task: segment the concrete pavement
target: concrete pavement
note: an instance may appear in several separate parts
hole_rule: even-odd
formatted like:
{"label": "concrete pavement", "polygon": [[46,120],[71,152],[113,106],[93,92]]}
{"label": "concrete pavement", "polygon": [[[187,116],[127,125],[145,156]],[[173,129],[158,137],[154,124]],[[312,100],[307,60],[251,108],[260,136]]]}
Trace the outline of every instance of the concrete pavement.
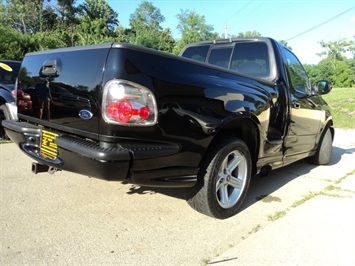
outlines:
{"label": "concrete pavement", "polygon": [[324,185],[306,189],[303,197],[296,201],[288,207],[284,206],[269,219],[269,223],[255,229],[243,240],[208,263],[208,265],[226,266],[243,265],[345,265],[355,265],[355,130],[337,130],[334,142],[334,155],[330,165],[316,168],[307,174],[307,178],[323,181]]}
{"label": "concrete pavement", "polygon": [[247,197],[239,214],[229,219],[216,220],[196,212],[185,203],[183,190],[150,188],[104,181],[63,171],[51,175],[47,173],[35,175],[31,173],[31,159],[23,154],[13,143],[0,145],[0,265],[145,265],[194,266],[210,264],[215,265],[351,265],[354,258],[354,209],[355,130],[345,132],[337,129],[332,160],[329,166],[311,166],[303,160],[271,172],[268,178],[253,178]]}

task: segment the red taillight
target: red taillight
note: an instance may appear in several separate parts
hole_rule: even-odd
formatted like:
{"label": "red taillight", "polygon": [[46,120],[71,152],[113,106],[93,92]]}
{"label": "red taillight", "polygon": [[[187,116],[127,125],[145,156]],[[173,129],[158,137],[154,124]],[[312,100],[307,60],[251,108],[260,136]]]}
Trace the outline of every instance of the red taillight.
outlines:
{"label": "red taillight", "polygon": [[150,111],[149,107],[142,107],[140,110],[139,114],[142,119],[147,119],[150,115]]}
{"label": "red taillight", "polygon": [[132,105],[126,100],[122,100],[120,101],[115,103],[111,103],[107,108],[107,112],[115,121],[122,122],[124,123],[129,121],[132,116]]}
{"label": "red taillight", "polygon": [[131,103],[129,102],[127,98],[125,98],[118,102],[112,103],[107,107],[107,114],[113,119],[118,122],[124,123],[128,122],[131,118],[133,116],[138,116],[143,119],[147,119],[149,117],[150,113],[149,107],[143,107],[139,109],[135,109],[133,108]]}
{"label": "red taillight", "polygon": [[151,126],[156,124],[157,122],[158,113],[156,101],[153,93],[147,88],[135,83],[129,81],[113,79],[107,82],[104,86],[102,104],[102,115],[104,120],[108,123],[129,126]]}
{"label": "red taillight", "polygon": [[[17,96],[18,100],[22,99],[24,95],[24,92],[21,90],[17,90]],[[12,94],[15,95],[16,91],[14,91],[16,90],[12,91]]]}

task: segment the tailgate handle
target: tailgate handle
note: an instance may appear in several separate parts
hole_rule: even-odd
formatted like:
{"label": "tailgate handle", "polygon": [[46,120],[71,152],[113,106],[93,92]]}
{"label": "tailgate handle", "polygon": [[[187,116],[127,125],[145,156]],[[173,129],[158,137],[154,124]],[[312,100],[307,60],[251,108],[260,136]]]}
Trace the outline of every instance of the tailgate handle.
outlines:
{"label": "tailgate handle", "polygon": [[49,59],[51,60],[46,61],[43,66],[42,66],[40,75],[42,76],[51,77],[57,77],[59,76],[57,66],[57,60],[53,59]]}

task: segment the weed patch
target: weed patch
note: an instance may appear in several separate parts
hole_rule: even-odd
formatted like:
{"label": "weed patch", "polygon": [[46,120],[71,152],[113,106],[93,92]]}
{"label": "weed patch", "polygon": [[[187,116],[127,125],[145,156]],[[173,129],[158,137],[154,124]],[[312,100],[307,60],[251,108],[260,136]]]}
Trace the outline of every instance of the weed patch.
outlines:
{"label": "weed patch", "polygon": [[355,88],[335,88],[328,94],[321,97],[327,102],[330,107],[333,118],[334,123],[334,127],[339,128],[348,129],[355,128]]}
{"label": "weed patch", "polygon": [[286,215],[286,211],[278,211],[280,212],[275,212],[274,214],[266,216],[268,217],[268,221],[274,221],[279,219],[285,216]]}

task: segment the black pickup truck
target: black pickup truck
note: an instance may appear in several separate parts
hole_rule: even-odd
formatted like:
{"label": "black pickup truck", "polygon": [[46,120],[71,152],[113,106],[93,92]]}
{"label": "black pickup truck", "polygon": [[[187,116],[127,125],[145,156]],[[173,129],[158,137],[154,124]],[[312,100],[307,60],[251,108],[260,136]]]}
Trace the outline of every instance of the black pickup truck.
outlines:
{"label": "black pickup truck", "polygon": [[[3,125],[8,135],[25,153],[36,161],[31,167],[34,173],[59,169],[108,180],[117,180],[146,186],[165,187],[187,187],[187,200],[192,207],[205,214],[222,219],[230,217],[236,214],[246,195],[251,177],[308,157],[310,162],[317,164],[327,164],[331,158],[334,133],[332,118],[327,103],[319,96],[331,91],[331,83],[322,80],[313,86],[297,57],[280,43],[270,38],[245,38],[195,43],[187,46],[179,56],[125,43],[115,43],[58,49],[27,54],[23,60],[16,87],[30,94],[33,101],[33,113],[18,113],[18,121],[4,120]],[[44,100],[36,101],[44,86],[51,90],[50,109],[42,108]]]}

